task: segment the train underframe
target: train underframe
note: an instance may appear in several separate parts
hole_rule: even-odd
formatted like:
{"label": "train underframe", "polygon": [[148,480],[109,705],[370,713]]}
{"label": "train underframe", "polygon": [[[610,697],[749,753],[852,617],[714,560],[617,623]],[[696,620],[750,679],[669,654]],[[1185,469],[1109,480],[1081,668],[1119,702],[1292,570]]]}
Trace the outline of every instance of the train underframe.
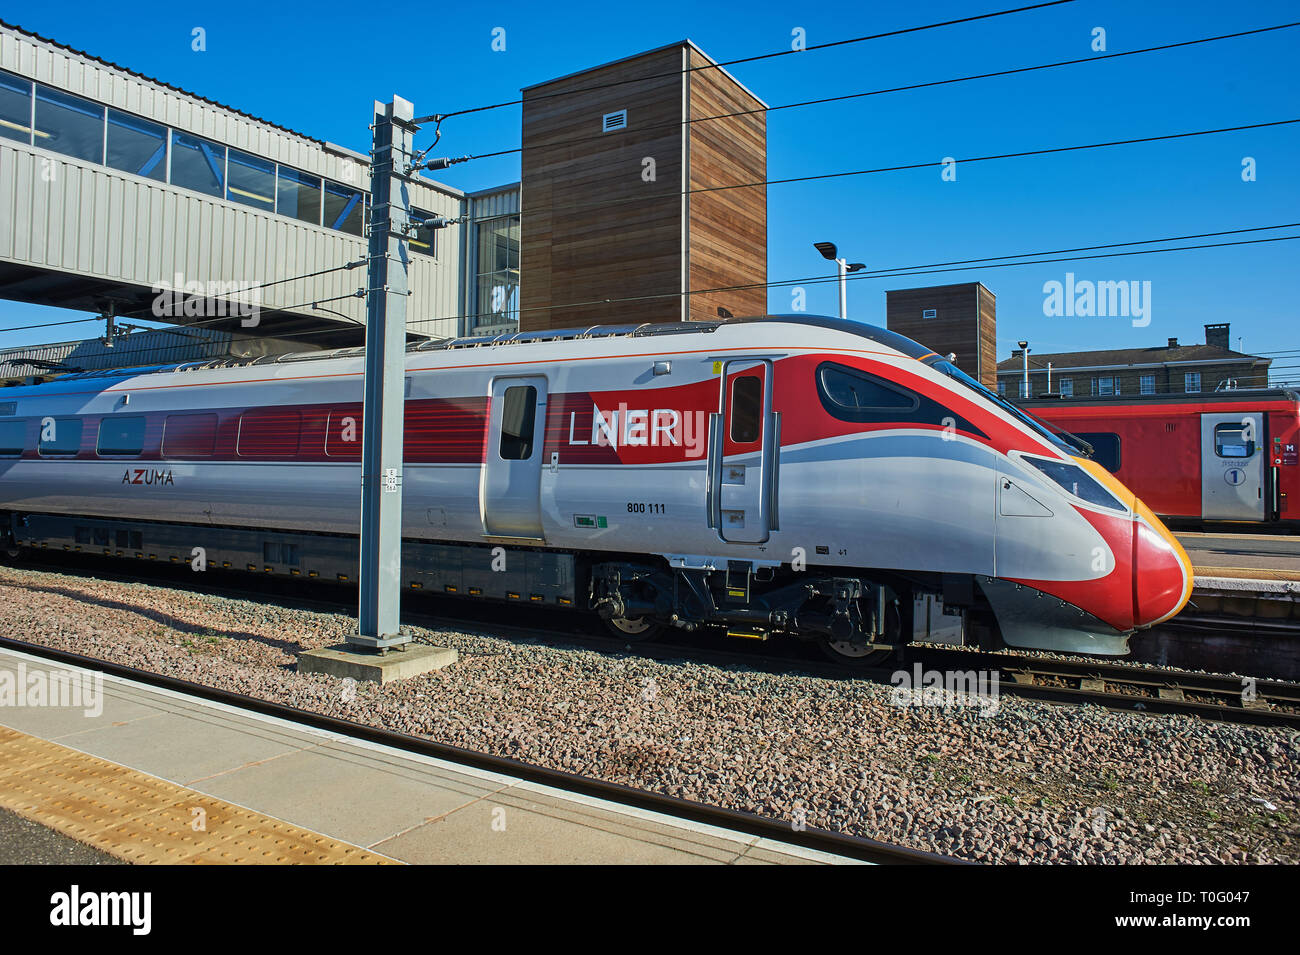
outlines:
{"label": "train underframe", "polygon": [[[663,559],[645,555],[561,551],[503,544],[405,540],[403,546],[403,587],[418,592],[594,611],[613,634],[630,642],[649,640],[666,632],[724,628],[731,637],[759,640],[782,636],[815,641],[830,658],[852,665],[878,664],[908,642],[921,641],[996,648],[1005,645],[995,611],[986,595],[995,583],[957,574],[916,574],[853,568],[764,566],[741,560],[719,560],[717,566],[671,567]],[[232,571],[356,584],[358,563],[358,540],[352,536],[47,514],[0,512],[0,533],[7,534],[7,550],[61,551],[189,566],[197,572]]]}

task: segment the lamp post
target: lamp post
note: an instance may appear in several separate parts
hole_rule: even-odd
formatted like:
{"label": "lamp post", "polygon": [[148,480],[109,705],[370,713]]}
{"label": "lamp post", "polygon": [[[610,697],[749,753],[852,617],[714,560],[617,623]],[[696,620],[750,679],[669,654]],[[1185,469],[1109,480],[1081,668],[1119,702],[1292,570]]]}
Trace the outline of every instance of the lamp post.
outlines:
{"label": "lamp post", "polygon": [[838,267],[839,289],[839,316],[842,320],[847,318],[846,276],[850,272],[855,272],[865,268],[865,263],[848,263],[846,259],[838,257],[837,246],[832,242],[817,242],[813,245],[826,260],[835,261]]}
{"label": "lamp post", "polygon": [[1028,342],[1023,340],[1017,343],[1022,350],[1023,366],[1023,376],[1022,397],[1027,399],[1030,397],[1028,355]]}

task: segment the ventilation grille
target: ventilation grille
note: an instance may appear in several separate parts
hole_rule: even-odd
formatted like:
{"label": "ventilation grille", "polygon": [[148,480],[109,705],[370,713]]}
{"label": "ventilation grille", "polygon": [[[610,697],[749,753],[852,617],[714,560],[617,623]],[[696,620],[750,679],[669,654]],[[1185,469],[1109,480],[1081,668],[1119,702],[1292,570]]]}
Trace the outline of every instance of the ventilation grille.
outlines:
{"label": "ventilation grille", "polygon": [[627,109],[605,114],[602,121],[602,132],[608,132],[627,128]]}

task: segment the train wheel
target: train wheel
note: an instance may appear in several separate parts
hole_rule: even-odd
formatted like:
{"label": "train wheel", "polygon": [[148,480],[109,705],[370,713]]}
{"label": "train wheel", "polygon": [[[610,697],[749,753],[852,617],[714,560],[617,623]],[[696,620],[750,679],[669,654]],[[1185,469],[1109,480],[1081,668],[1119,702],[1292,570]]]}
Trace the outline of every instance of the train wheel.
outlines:
{"label": "train wheel", "polygon": [[[823,654],[829,659],[844,666],[856,668],[866,668],[884,663],[895,651],[889,648],[877,649],[847,640],[839,640],[829,637],[820,637],[817,642]],[[896,604],[890,603],[885,616],[885,642],[897,643],[903,631],[902,621]]]}
{"label": "train wheel", "polygon": [[619,617],[610,619],[602,619],[605,626],[612,635],[620,639],[633,643],[643,643],[652,641],[662,634],[664,628],[660,625],[656,624],[641,617],[631,619]]}
{"label": "train wheel", "polygon": [[882,663],[894,653],[892,649],[874,649],[859,643],[843,640],[835,640],[823,637],[817,641],[822,652],[828,659],[849,667],[867,668]]}

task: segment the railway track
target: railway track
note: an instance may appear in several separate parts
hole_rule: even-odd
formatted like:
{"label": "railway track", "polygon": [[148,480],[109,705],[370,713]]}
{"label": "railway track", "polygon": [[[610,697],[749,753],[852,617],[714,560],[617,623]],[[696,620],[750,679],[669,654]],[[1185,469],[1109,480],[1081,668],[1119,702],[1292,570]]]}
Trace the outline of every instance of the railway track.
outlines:
{"label": "railway track", "polygon": [[796,828],[785,820],[729,809],[457,747],[363,723],[346,720],[231,691],[7,637],[0,637],[0,647],[22,652],[62,665],[73,666],[269,716],[356,740],[370,742],[472,768],[504,774],[561,790],[746,834],[785,844],[876,864],[962,865],[963,860],[847,834],[808,826]]}
{"label": "railway track", "polygon": [[[923,672],[997,674],[997,694],[1065,704],[1093,704],[1120,711],[1149,714],[1183,714],[1248,725],[1300,728],[1300,683],[1207,673],[1184,669],[1079,657],[1071,658],[920,644],[904,646],[882,665],[850,668],[815,656],[812,648],[795,640],[753,644],[697,632],[690,643],[662,642],[629,644],[607,635],[591,616],[547,608],[530,608],[530,624],[518,625],[515,605],[468,604],[462,599],[420,595],[418,609],[403,609],[405,623],[430,629],[453,629],[605,652],[629,652],[660,661],[682,659],[723,667],[742,666],[780,673],[796,672],[831,679],[865,679],[891,685],[900,672],[913,672],[919,664]],[[92,568],[98,577],[125,582],[146,582],[166,586],[185,580],[187,589],[240,600],[264,596],[269,590],[276,599],[302,608],[331,613],[353,613],[355,594],[343,587],[255,577],[230,585],[193,587],[193,577],[165,566],[141,564],[137,575],[108,572],[91,556],[60,561],[23,562],[25,567],[67,573],[70,566]],[[473,616],[460,608],[474,606]]]}

